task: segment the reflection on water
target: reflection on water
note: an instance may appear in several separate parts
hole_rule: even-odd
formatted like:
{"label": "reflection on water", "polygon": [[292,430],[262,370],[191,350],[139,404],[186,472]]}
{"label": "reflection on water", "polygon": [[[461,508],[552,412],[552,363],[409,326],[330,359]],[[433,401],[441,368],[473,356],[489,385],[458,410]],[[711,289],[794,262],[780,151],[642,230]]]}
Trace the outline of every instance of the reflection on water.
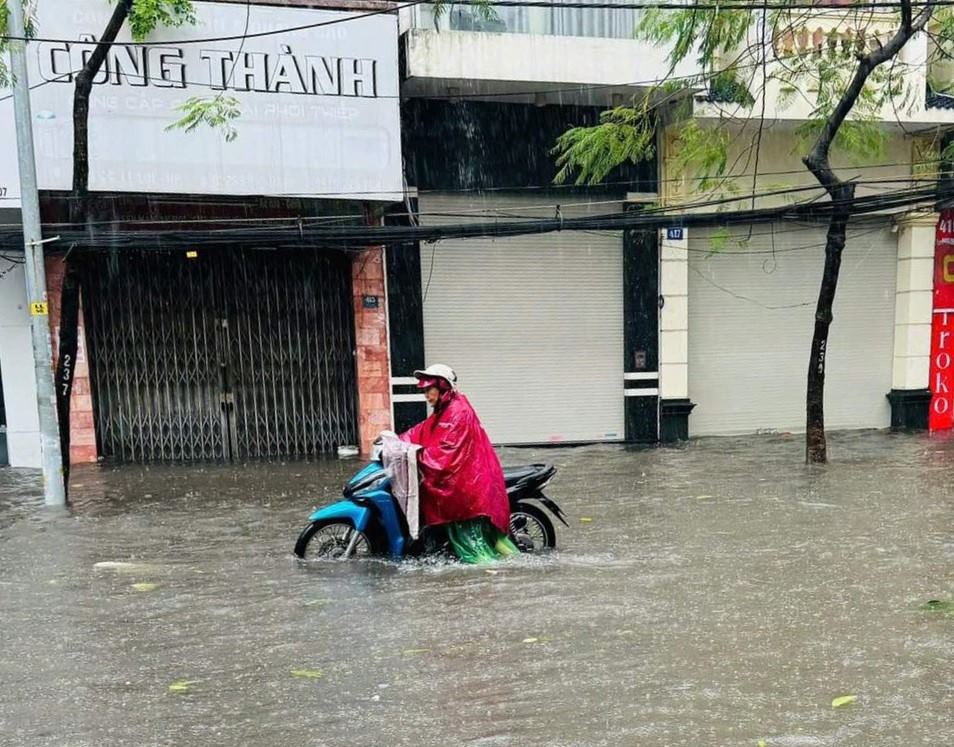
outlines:
{"label": "reflection on water", "polygon": [[[0,470],[0,745],[548,745],[756,745],[901,745],[954,743],[953,615],[920,609],[925,600],[954,597],[954,442],[868,432],[834,438],[832,465],[811,471],[802,465],[799,438],[709,440],[674,449],[629,450],[616,447],[505,452],[505,463],[552,460],[560,469],[551,492],[570,514],[571,529],[558,528],[559,551],[546,558],[527,557],[488,569],[429,562],[298,563],[289,552],[311,506],[332,500],[356,463],[81,469],[74,474],[75,505],[67,512],[43,509],[35,473]],[[857,694],[856,704],[833,710],[833,697]]]}

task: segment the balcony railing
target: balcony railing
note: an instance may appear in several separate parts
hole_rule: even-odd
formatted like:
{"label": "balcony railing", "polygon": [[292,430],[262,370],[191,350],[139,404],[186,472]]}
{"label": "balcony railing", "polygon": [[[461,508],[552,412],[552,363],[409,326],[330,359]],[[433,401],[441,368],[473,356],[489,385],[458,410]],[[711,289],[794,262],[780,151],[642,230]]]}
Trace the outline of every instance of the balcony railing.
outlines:
{"label": "balcony railing", "polygon": [[[631,8],[611,9],[607,8],[563,7],[566,1],[570,1],[577,6],[582,2],[592,2],[604,5],[615,0],[554,0],[550,7],[525,7],[499,6],[495,8],[495,17],[490,19],[484,18],[473,5],[450,4],[436,27],[430,5],[415,5],[412,14],[412,25],[417,28],[438,28],[445,30],[586,37],[609,38],[633,38],[636,20],[636,11]],[[630,0],[619,0],[619,2],[632,4]]]}

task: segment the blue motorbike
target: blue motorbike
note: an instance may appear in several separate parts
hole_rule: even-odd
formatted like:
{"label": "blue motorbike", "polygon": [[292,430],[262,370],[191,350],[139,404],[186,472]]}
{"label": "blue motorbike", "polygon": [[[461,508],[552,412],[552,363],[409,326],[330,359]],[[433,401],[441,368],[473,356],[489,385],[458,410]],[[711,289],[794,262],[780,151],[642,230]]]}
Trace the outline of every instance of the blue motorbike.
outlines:
{"label": "blue motorbike", "polygon": [[[351,478],[344,487],[342,500],[313,511],[293,550],[299,558],[341,560],[379,556],[399,559],[410,556],[447,552],[446,541],[439,530],[425,530],[417,541],[412,541],[404,514],[390,490],[390,475],[376,454],[372,454],[372,461]],[[511,538],[522,552],[534,553],[552,549],[556,543],[555,528],[544,507],[566,526],[565,515],[558,505],[544,494],[543,490],[557,472],[551,465],[535,464],[503,469],[511,509],[510,528]]]}

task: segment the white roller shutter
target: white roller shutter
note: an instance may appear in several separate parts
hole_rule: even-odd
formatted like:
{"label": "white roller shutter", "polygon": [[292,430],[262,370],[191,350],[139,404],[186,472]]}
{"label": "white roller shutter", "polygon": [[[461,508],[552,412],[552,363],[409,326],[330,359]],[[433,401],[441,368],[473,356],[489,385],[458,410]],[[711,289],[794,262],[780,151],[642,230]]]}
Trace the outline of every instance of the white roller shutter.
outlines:
{"label": "white roller shutter", "polygon": [[[570,232],[491,239],[450,240],[421,247],[425,349],[428,362],[445,362],[457,370],[462,391],[470,398],[493,442],[507,444],[620,440],[624,437],[623,400],[622,235],[618,232]],[[493,194],[482,200],[472,195],[422,195],[419,202],[422,224],[453,223],[517,216],[554,217],[554,198],[515,197]],[[562,216],[619,212],[621,204],[561,205]],[[507,209],[490,214],[480,210],[502,206]],[[566,199],[567,204],[582,202],[579,197]]]}
{"label": "white roller shutter", "polygon": [[[728,241],[712,243],[712,231],[689,231],[689,396],[696,406],[689,419],[690,435],[728,434],[767,431],[804,432],[806,379],[815,307],[824,261],[825,227],[788,224],[757,226],[750,230],[733,230]],[[825,399],[826,427],[831,429],[882,428],[890,425],[890,407],[885,395],[891,390],[897,243],[885,219],[876,222],[852,223],[844,252],[828,349]]]}

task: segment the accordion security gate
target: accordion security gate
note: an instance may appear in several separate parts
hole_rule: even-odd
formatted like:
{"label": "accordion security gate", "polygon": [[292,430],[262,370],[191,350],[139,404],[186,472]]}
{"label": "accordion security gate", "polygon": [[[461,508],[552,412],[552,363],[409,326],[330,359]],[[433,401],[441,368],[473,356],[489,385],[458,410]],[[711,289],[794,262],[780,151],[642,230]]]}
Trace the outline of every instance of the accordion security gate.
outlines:
{"label": "accordion security gate", "polygon": [[184,252],[161,254],[96,255],[83,258],[82,289],[98,445],[102,456],[128,462],[159,461],[230,460],[314,455],[356,442],[353,310],[348,257],[308,251],[205,251],[196,259],[187,259]]}

